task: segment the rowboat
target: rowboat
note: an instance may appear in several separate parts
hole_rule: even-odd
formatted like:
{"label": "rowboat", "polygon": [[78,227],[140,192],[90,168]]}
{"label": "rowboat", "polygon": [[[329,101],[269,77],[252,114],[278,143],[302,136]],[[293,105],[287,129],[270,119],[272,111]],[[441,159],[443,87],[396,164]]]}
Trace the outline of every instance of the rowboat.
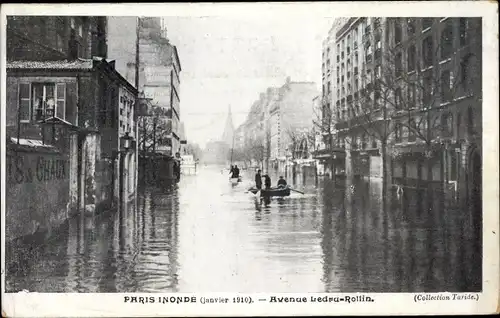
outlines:
{"label": "rowboat", "polygon": [[[284,188],[276,188],[264,189],[260,190],[260,195],[262,197],[273,197],[277,196],[278,197],[282,197],[289,196],[290,194],[290,189],[291,188],[288,187]],[[260,189],[252,188],[248,190],[255,195],[259,190]]]}

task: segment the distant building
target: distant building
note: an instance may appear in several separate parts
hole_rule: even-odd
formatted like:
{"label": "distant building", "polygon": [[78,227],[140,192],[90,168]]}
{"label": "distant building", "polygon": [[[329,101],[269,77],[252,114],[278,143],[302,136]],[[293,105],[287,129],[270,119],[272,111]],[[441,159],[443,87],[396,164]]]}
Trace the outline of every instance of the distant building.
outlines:
{"label": "distant building", "polygon": [[286,83],[276,90],[276,97],[269,108],[270,122],[270,132],[269,134],[271,147],[270,152],[270,160],[278,162],[278,166],[283,166],[285,160],[287,156],[293,156],[296,149],[292,149],[298,146],[297,138],[304,139],[306,132],[310,131],[313,127],[313,120],[314,116],[313,105],[313,98],[319,93],[315,82],[293,82],[288,77]]}
{"label": "distant building", "polygon": [[[335,121],[336,136],[331,145],[345,153],[345,169],[348,177],[358,176],[383,179],[384,165],[387,182],[417,187],[432,184],[451,191],[445,191],[466,200],[481,191],[470,186],[471,181],[480,178],[481,147],[482,85],[481,79],[482,69],[482,33],[481,20],[477,18],[432,17],[426,18],[369,18],[350,18],[341,22],[335,31],[333,48],[330,34],[324,57],[324,73],[323,97],[331,106]],[[389,122],[387,138],[378,138],[365,125],[360,123],[360,117],[364,122],[369,121],[371,127],[381,127],[382,123]],[[381,95],[380,80],[394,77],[391,94]],[[381,115],[381,109],[385,109],[385,117]],[[382,147],[382,140],[385,146],[385,153]]]}
{"label": "distant building", "polygon": [[[158,17],[145,17],[141,18],[131,17],[109,17],[108,26],[110,32],[108,41],[110,58],[116,58],[119,62],[116,67],[126,75],[127,80],[135,85],[137,81],[139,92],[144,94],[144,98],[150,98],[153,105],[157,105],[160,110],[160,119],[164,131],[155,146],[156,151],[166,155],[173,156],[181,150],[180,123],[180,79],[181,65],[176,46],[172,45],[166,37],[166,26],[163,19]],[[136,69],[136,53],[139,53],[139,67]],[[140,78],[136,79],[137,70]],[[152,143],[152,140],[146,140],[147,143]],[[137,35],[139,35],[139,43],[137,43]]]}
{"label": "distant building", "polygon": [[233,122],[232,117],[231,108],[232,107],[228,106],[228,113],[225,124],[223,133],[221,139],[222,142],[226,143],[229,147],[230,148],[234,148],[234,140],[235,134]]}

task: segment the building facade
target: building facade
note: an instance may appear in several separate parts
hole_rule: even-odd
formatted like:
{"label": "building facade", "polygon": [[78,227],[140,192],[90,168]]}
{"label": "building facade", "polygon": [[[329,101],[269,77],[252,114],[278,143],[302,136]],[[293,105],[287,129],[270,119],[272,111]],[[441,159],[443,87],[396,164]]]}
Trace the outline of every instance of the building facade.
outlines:
{"label": "building facade", "polygon": [[[109,49],[109,58],[118,60],[117,69],[125,75],[126,79],[137,87],[140,94],[144,94],[144,98],[149,99],[156,111],[155,115],[141,116],[139,123],[145,122],[143,126],[153,126],[152,122],[156,121],[155,127],[158,127],[158,131],[154,133],[155,138],[149,139],[144,139],[144,144],[139,145],[139,149],[151,149],[146,152],[155,152],[169,156],[174,156],[181,151],[180,98],[180,79],[181,65],[176,46],[172,45],[166,37],[167,31],[164,19],[157,17],[109,17],[108,25],[109,33],[108,45]],[[139,129],[139,134],[143,134],[143,129]]]}
{"label": "building facade", "polygon": [[[123,157],[133,149],[120,149],[118,141],[125,132],[129,132],[128,145],[135,143],[133,127],[136,91],[114,68],[113,64],[106,61],[106,38],[105,33],[106,19],[98,17],[13,17],[8,19],[8,44],[18,46],[7,48],[7,102],[6,117],[8,173],[7,230],[9,239],[55,228],[73,214],[82,211],[94,213],[115,203],[116,188],[127,197],[135,191],[135,187],[118,184],[114,170],[119,169],[133,182],[135,169],[131,154],[127,162],[115,163],[115,154],[121,153]],[[22,198],[31,197],[31,201]]]}
{"label": "building facade", "polygon": [[[455,199],[471,197],[471,192],[478,193],[477,186],[471,191],[470,181],[481,177],[474,167],[479,167],[481,143],[480,139],[482,106],[481,61],[482,52],[481,39],[481,19],[475,18],[369,18],[350,18],[335,33],[335,52],[330,72],[334,74],[332,94],[332,112],[335,119],[336,136],[334,143],[340,149],[345,149],[345,170],[349,177],[357,176],[386,179],[389,183],[417,189],[424,185],[433,184]],[[328,88],[323,85],[323,96],[331,94]],[[329,78],[326,70],[324,78],[327,84]]]}

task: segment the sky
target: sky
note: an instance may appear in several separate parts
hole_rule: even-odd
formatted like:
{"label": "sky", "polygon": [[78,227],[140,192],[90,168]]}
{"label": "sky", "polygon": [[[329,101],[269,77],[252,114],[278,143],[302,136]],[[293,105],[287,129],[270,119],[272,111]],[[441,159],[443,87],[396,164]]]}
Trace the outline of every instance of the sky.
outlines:
{"label": "sky", "polygon": [[280,87],[289,75],[292,81],[313,81],[317,83],[319,93],[321,85],[321,64],[322,44],[334,19],[327,17],[306,17],[299,19],[281,14],[279,18],[256,17],[163,17],[167,28],[167,35],[171,43],[177,47],[182,69],[180,76],[180,95],[181,119],[184,123],[187,140],[199,144],[202,148],[209,140],[220,140],[230,105],[235,128],[244,121],[252,104],[267,87]]}

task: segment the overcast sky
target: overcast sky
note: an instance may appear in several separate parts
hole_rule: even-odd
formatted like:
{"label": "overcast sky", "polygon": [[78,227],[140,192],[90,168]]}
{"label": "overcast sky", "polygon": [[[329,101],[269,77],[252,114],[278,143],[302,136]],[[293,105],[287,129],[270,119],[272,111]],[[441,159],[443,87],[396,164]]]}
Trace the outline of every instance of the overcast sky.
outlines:
{"label": "overcast sky", "polygon": [[231,105],[235,127],[243,122],[251,105],[268,86],[281,86],[289,75],[292,81],[316,81],[319,90],[321,86],[321,63],[322,43],[334,19],[322,17],[300,19],[281,16],[273,19],[258,17],[253,18],[201,17],[165,17],[168,36],[172,44],[177,46],[182,68],[180,94],[181,119],[185,124],[186,136],[189,142],[195,142],[204,147],[205,143],[211,139],[218,140],[222,133],[229,105]]}

